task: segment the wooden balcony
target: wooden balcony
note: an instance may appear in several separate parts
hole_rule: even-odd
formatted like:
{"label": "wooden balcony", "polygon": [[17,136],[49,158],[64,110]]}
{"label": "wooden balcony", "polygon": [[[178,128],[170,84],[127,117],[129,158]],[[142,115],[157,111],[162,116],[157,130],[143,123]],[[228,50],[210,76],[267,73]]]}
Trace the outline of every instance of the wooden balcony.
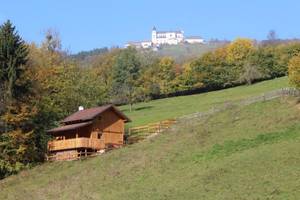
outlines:
{"label": "wooden balcony", "polygon": [[51,151],[64,150],[68,149],[85,148],[89,148],[97,150],[103,149],[105,148],[105,144],[103,140],[99,139],[83,138],[73,138],[75,139],[57,140],[49,141],[48,144],[48,150]]}

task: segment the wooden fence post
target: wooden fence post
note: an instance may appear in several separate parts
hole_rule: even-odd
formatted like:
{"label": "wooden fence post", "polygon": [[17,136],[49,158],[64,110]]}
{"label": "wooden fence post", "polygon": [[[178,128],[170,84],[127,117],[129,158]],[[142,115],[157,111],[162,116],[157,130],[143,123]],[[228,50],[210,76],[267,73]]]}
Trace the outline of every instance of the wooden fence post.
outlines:
{"label": "wooden fence post", "polygon": [[158,131],[156,132],[160,133],[162,131],[161,122],[161,120],[158,125]]}

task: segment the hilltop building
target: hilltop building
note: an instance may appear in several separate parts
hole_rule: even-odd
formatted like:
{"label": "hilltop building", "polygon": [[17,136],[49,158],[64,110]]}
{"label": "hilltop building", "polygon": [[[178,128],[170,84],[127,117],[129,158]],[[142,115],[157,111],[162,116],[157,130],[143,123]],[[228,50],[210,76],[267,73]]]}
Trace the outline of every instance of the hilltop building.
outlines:
{"label": "hilltop building", "polygon": [[175,45],[184,41],[184,32],[180,30],[178,31],[157,31],[155,27],[152,30],[152,43],[155,45],[160,45],[164,44]]}
{"label": "hilltop building", "polygon": [[153,26],[151,37],[151,41],[130,42],[129,42],[124,46],[126,47],[133,46],[137,48],[156,48],[162,45],[177,45],[181,43],[197,44],[201,44],[204,43],[204,39],[199,36],[187,37],[185,39],[184,33],[182,30],[172,31],[159,31],[154,27]]}

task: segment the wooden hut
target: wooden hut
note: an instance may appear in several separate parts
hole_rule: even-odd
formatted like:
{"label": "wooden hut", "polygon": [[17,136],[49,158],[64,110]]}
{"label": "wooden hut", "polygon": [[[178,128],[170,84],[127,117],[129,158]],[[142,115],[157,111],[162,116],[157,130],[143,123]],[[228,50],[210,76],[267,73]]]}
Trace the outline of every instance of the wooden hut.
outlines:
{"label": "wooden hut", "polygon": [[113,105],[106,105],[104,106],[80,110],[64,119],[61,123],[60,127],[52,129],[48,131],[55,139],[48,142],[48,160],[64,160],[75,159],[81,156],[85,156],[99,152],[101,152],[108,148],[123,146],[124,138],[124,125],[126,122],[130,122],[130,119],[126,116]]}

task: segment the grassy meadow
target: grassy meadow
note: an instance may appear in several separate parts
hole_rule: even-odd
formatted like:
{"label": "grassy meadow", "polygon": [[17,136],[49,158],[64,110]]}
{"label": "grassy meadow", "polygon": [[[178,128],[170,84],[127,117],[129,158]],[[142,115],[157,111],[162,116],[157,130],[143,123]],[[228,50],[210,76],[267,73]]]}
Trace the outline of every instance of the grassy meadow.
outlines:
{"label": "grassy meadow", "polygon": [[167,119],[174,118],[184,115],[194,113],[194,112],[205,111],[209,109],[213,106],[226,102],[231,101],[235,101],[250,97],[259,95],[264,93],[270,91],[286,87],[288,86],[288,81],[287,77],[284,77],[276,79],[260,82],[250,86],[246,86],[246,85],[223,90],[216,91],[205,93],[193,95],[161,99],[152,101],[135,104],[133,108],[132,112],[129,112],[129,106],[121,106],[120,109],[133,120],[127,125],[130,127],[144,125],[149,123],[156,122]]}
{"label": "grassy meadow", "polygon": [[[22,172],[18,175],[12,176],[0,181],[0,199],[96,199],[101,200],[130,199],[135,200],[149,199],[153,200],[170,199],[179,200],[183,199],[208,200],[223,199],[227,200],[238,199],[272,199],[277,200],[281,199],[298,200],[300,195],[300,127],[299,123],[300,113],[294,98],[278,99],[254,104],[243,107],[236,106],[210,116],[188,120],[182,120],[168,131],[153,138],[121,149],[112,151],[101,156],[81,161],[47,163],[30,170]],[[229,90],[244,91],[241,87]],[[216,99],[223,97],[217,92]],[[262,88],[257,85],[251,87]],[[198,102],[202,102],[200,97]],[[286,81],[282,79],[277,81]]]}

